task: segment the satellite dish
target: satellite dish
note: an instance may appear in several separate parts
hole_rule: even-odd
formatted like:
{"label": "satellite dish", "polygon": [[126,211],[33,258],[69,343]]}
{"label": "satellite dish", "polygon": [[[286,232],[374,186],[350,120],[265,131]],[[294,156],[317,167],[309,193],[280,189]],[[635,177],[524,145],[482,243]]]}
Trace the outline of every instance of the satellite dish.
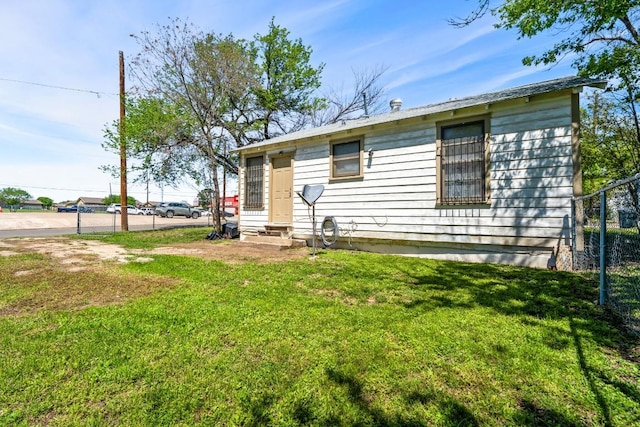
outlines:
{"label": "satellite dish", "polygon": [[316,253],[316,229],[315,206],[315,202],[319,199],[322,194],[324,190],[324,185],[304,185],[302,192],[296,192],[307,206],[312,207],[312,225],[313,229],[312,233],[313,249],[313,257]]}
{"label": "satellite dish", "polygon": [[324,185],[304,185],[302,192],[296,192],[302,198],[303,202],[309,206],[314,206],[315,202],[319,199],[322,194],[324,190]]}

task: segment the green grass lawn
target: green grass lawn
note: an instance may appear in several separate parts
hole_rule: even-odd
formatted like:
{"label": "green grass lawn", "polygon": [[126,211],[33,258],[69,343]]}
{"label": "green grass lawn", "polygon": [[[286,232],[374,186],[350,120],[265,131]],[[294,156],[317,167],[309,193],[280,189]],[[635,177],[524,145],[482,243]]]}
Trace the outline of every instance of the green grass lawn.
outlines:
{"label": "green grass lawn", "polygon": [[[0,425],[122,425],[435,426],[510,426],[514,425],[613,426],[640,426],[639,343],[624,333],[610,315],[595,305],[597,285],[576,274],[484,264],[466,264],[341,251],[322,251],[318,257],[273,264],[257,263],[231,264],[192,257],[156,255],[152,262],[122,264],[99,263],[87,271],[75,272],[62,269],[57,262],[37,253],[0,257]],[[201,229],[117,234],[107,240],[131,247],[151,246],[180,238],[187,242],[203,236]],[[98,305],[90,295],[105,294]]]}

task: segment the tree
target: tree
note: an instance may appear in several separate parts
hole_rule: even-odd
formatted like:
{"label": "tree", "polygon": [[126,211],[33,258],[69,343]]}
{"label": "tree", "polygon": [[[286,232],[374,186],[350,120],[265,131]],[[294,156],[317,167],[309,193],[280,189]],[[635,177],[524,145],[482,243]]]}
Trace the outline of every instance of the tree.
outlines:
{"label": "tree", "polygon": [[[362,92],[367,95],[367,106],[376,111],[381,92],[377,82],[383,70],[377,69],[369,73],[356,74],[356,91],[351,97],[341,97],[333,93],[329,103],[317,94],[324,65],[311,66],[312,50],[299,39],[291,40],[289,31],[270,21],[267,35],[257,35],[250,41],[198,31],[190,24],[174,18],[169,25],[159,26],[156,33],[144,32],[134,37],[142,48],[131,62],[131,73],[136,84],[129,95],[126,127],[128,156],[136,160],[136,180],[152,179],[171,185],[186,177],[211,191],[216,226],[220,232],[220,191],[218,182],[219,172],[237,174],[237,155],[229,153],[231,149],[267,139],[314,125],[331,123],[343,118],[349,118],[366,107]],[[105,148],[114,151],[120,147],[117,121],[105,133]]]}
{"label": "tree", "polygon": [[[227,93],[239,91],[241,87],[251,86],[251,82],[242,78],[252,76],[251,72],[245,72],[243,68],[251,66],[238,52],[246,51],[244,42],[235,40],[232,36],[222,37],[197,31],[189,24],[176,19],[171,24],[159,27],[157,35],[145,32],[135,38],[143,48],[131,63],[139,88],[147,97],[158,98],[188,118],[189,128],[180,129],[180,133],[164,143],[161,147],[170,155],[181,154],[173,158],[188,156],[193,160],[199,158],[207,164],[217,203],[219,199],[218,166],[229,166],[225,155],[228,136],[224,125],[229,106]],[[215,217],[216,229],[221,230],[219,209],[216,209]]]}
{"label": "tree", "polygon": [[17,206],[18,206],[25,201],[32,198],[32,197],[27,191],[20,189],[12,187],[7,187],[0,190],[0,204],[5,204],[9,206],[11,210],[15,210]]}
{"label": "tree", "polygon": [[[183,144],[184,139],[191,139],[192,127],[189,116],[178,108],[175,104],[171,104],[160,98],[129,98],[126,102],[125,130],[126,140],[126,152],[132,174],[128,174],[136,182],[148,183],[153,181],[161,185],[168,185],[173,186],[182,182],[187,178],[197,176],[199,171],[194,170],[193,165],[195,155],[193,148],[188,144]],[[115,120],[105,128],[102,146],[105,150],[119,155],[120,145],[120,134],[119,121]],[[119,176],[120,172],[119,165],[102,165],[101,169],[115,177]]]}
{"label": "tree", "polygon": [[320,108],[313,111],[311,118],[311,124],[314,126],[320,126],[334,123],[343,120],[376,114],[383,110],[382,100],[384,93],[383,87],[379,84],[380,79],[386,70],[386,67],[378,66],[371,69],[359,70],[353,70],[353,82],[351,91],[345,91],[343,86],[339,89],[332,88],[324,95],[325,103]]}
{"label": "tree", "polygon": [[205,161],[208,175],[200,175],[214,194],[216,227],[220,229],[218,167],[237,174],[237,166],[228,152],[231,144],[239,146],[297,129],[301,121],[299,117],[307,113],[319,103],[310,94],[318,88],[321,68],[313,68],[308,63],[311,51],[299,41],[288,40],[289,32],[271,22],[269,33],[265,36],[257,36],[253,42],[199,32],[191,25],[176,19],[169,25],[158,27],[157,35],[146,31],[135,37],[143,49],[132,61],[132,69],[137,85],[137,92],[147,98],[156,98],[188,118],[189,125],[179,137],[165,138],[161,147],[174,158],[180,158],[184,165],[184,155],[190,156],[190,164],[200,158]]}
{"label": "tree", "polygon": [[38,197],[37,200],[40,201],[45,209],[50,209],[53,205],[53,201],[51,198],[41,196],[43,197]]}
{"label": "tree", "polygon": [[202,208],[207,209],[209,209],[212,205],[212,200],[214,199],[214,195],[212,190],[208,188],[205,188],[198,193],[198,198],[199,204]]}
{"label": "tree", "polygon": [[[588,102],[586,108],[582,110],[581,152],[583,163],[583,182],[585,193],[593,193],[608,183],[626,178],[635,174],[640,170],[640,146],[634,124],[635,120],[634,112],[629,110],[629,103],[623,99],[616,99],[614,95],[604,96],[598,93],[594,93],[588,97]],[[627,184],[630,207],[640,213],[640,204],[638,198],[638,182],[634,181]]]}
{"label": "tree", "polygon": [[[620,90],[625,94],[628,103],[636,104],[639,100],[640,76],[640,34],[638,28],[640,17],[640,2],[636,0],[573,0],[553,1],[503,0],[498,7],[491,7],[491,0],[478,0],[478,6],[468,17],[449,21],[456,26],[466,26],[489,12],[498,19],[496,27],[517,30],[519,38],[530,38],[543,33],[560,34],[565,36],[540,55],[527,56],[523,60],[524,65],[554,64],[568,56],[575,56],[573,64],[581,76],[610,79],[613,83],[612,88]],[[640,128],[637,119],[634,124],[636,131],[640,136]]]}
{"label": "tree", "polygon": [[[115,204],[119,204],[121,203],[121,199],[120,195],[109,195],[102,199],[103,203],[106,205]],[[137,202],[135,198],[131,196],[127,196],[127,204],[130,205],[134,206],[138,203]]]}
{"label": "tree", "polygon": [[260,121],[261,125],[259,140],[264,140],[294,131],[299,130],[304,127],[311,112],[324,104],[324,100],[312,95],[321,86],[321,76],[324,63],[315,68],[310,64],[312,49],[302,43],[302,39],[290,40],[288,30],[275,24],[273,17],[269,25],[269,32],[265,35],[256,35],[252,46],[255,50],[259,80],[259,85],[254,87],[252,91],[256,98],[254,107],[257,114],[256,121]]}

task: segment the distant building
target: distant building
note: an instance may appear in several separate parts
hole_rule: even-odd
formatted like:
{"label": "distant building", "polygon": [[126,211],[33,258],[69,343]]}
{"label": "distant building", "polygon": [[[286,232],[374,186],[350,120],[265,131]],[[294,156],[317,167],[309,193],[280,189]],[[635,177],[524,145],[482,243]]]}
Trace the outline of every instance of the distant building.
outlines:
{"label": "distant building", "polygon": [[45,209],[43,203],[38,200],[32,199],[28,200],[24,200],[20,205],[20,209],[27,210],[41,210]]}
{"label": "distant building", "polygon": [[78,197],[76,204],[94,207],[104,206],[104,203],[102,198],[90,197],[80,197],[79,199]]}

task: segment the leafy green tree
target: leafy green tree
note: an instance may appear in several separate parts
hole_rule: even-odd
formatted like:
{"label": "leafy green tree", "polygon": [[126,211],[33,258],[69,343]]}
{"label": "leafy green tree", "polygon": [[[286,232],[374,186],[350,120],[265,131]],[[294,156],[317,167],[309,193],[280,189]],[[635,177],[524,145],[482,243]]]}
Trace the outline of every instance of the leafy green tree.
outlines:
{"label": "leafy green tree", "polygon": [[640,3],[636,0],[573,0],[551,1],[513,0],[502,0],[493,8],[491,0],[478,0],[478,6],[467,18],[450,20],[451,24],[464,27],[488,12],[498,19],[496,27],[506,29],[516,29],[519,38],[529,38],[545,33],[559,36],[557,42],[540,55],[527,56],[523,60],[525,65],[553,64],[568,56],[574,57],[574,65],[581,75],[593,77],[620,78],[619,83],[621,87],[631,86],[636,87],[640,77],[637,72],[640,64],[640,36],[638,32],[638,21],[640,13]]}
{"label": "leafy green tree", "polygon": [[10,210],[14,210],[23,202],[27,200],[33,198],[27,191],[20,189],[12,187],[7,187],[0,190],[0,204],[4,204],[9,206]]}
{"label": "leafy green tree", "polygon": [[[289,31],[270,21],[267,35],[257,35],[250,41],[203,32],[188,24],[174,18],[168,25],[158,26],[156,32],[146,31],[134,36],[142,50],[131,60],[131,72],[135,85],[129,96],[126,127],[128,159],[135,159],[136,180],[152,179],[159,183],[173,185],[185,179],[195,182],[198,187],[211,189],[216,225],[220,229],[219,176],[226,173],[237,174],[237,155],[230,153],[231,149],[301,129],[313,125],[330,123],[353,114],[364,107],[361,92],[367,92],[372,106],[381,92],[376,82],[382,72],[360,75],[357,84],[358,93],[350,99],[334,97],[329,107],[325,99],[316,95],[320,86],[323,63],[316,67],[311,64],[312,50],[299,39],[291,40]],[[105,132],[105,148],[115,152],[120,149],[118,122]],[[118,168],[103,167],[118,176]]]}
{"label": "leafy green tree", "polygon": [[[287,31],[272,23],[268,36],[256,36],[256,41],[252,43],[229,36],[202,33],[191,25],[175,19],[169,25],[159,26],[157,33],[144,32],[135,37],[142,49],[132,62],[132,68],[138,91],[144,98],[161,98],[163,106],[180,112],[190,126],[181,128],[181,135],[163,139],[162,150],[174,159],[195,165],[190,172],[206,169],[208,173],[192,173],[191,176],[213,190],[215,200],[216,224],[220,229],[218,168],[237,173],[237,167],[228,153],[231,144],[240,145],[266,138],[295,128],[296,115],[309,112],[313,104],[309,96],[319,85],[319,71],[308,65],[310,50],[299,41],[289,41]],[[161,162],[162,168],[167,169],[167,162]],[[139,144],[148,150],[149,145]]]}
{"label": "leafy green tree", "polygon": [[212,205],[212,201],[214,198],[214,194],[213,190],[207,188],[202,190],[198,193],[198,200],[201,207],[205,209],[209,209]]}
{"label": "leafy green tree", "polygon": [[45,209],[50,209],[53,205],[53,201],[51,198],[47,197],[38,197],[37,200],[40,201]]}
{"label": "leafy green tree", "polygon": [[[126,104],[125,128],[127,157],[133,182],[148,182],[153,181],[161,185],[168,185],[173,186],[196,174],[191,166],[194,158],[193,148],[183,142],[191,139],[191,125],[189,117],[174,104],[171,104],[160,98],[129,98]],[[104,149],[118,155],[120,150],[120,134],[119,121],[115,120],[104,129],[104,139],[101,145]],[[117,178],[120,173],[119,165],[104,165],[99,168]]]}
{"label": "leafy green tree", "polygon": [[[116,204],[120,204],[121,200],[120,195],[110,195],[102,199],[102,200],[105,205]],[[130,205],[136,206],[137,202],[135,198],[131,196],[127,196],[127,204]]]}
{"label": "leafy green tree", "polygon": [[273,17],[269,24],[269,32],[265,35],[255,35],[253,46],[256,52],[257,68],[259,76],[259,86],[252,88],[256,98],[255,109],[261,123],[260,139],[264,140],[300,129],[307,124],[306,120],[311,112],[324,104],[324,99],[313,96],[314,92],[321,86],[321,76],[324,64],[314,67],[310,63],[312,51],[310,47],[304,45],[301,39],[291,40],[289,31],[275,24]]}
{"label": "leafy green tree", "polygon": [[[583,163],[583,184],[585,193],[591,193],[596,191],[612,181],[620,180],[636,174],[640,169],[640,146],[635,129],[634,119],[634,113],[628,109],[629,103],[625,100],[616,99],[613,95],[604,96],[598,92],[588,96],[587,106],[582,111],[581,151]],[[627,187],[631,205],[636,211],[640,212],[637,182],[629,182]]]}
{"label": "leafy green tree", "polygon": [[[229,93],[240,93],[253,84],[252,62],[246,60],[246,43],[235,39],[231,36],[223,37],[198,31],[191,25],[175,19],[171,24],[159,27],[157,35],[146,31],[135,38],[143,48],[132,63],[139,90],[148,97],[162,99],[163,103],[180,112],[181,117],[187,117],[189,126],[171,139],[165,141],[162,148],[170,155],[183,161],[186,156],[190,159],[189,163],[205,166],[208,173],[201,179],[211,182],[217,202],[220,194],[218,180],[219,168],[238,168],[227,160],[226,152],[230,135],[225,125],[230,116]],[[219,232],[221,228],[219,212],[216,208],[215,223]],[[193,174],[192,178],[199,179],[197,174]],[[167,164],[163,162],[162,167],[166,169]],[[235,122],[232,128],[238,128]]]}
{"label": "leafy green tree", "polygon": [[466,18],[449,21],[455,26],[465,26],[489,12],[498,19],[496,27],[506,29],[516,29],[519,38],[529,38],[543,34],[559,35],[558,41],[540,55],[526,56],[523,60],[524,65],[554,64],[567,57],[574,57],[573,65],[582,76],[612,79],[616,89],[623,89],[631,101],[637,102],[640,78],[640,35],[638,26],[640,18],[640,2],[636,0],[572,0],[556,1],[502,0],[493,8],[491,0],[478,0],[478,7]]}

